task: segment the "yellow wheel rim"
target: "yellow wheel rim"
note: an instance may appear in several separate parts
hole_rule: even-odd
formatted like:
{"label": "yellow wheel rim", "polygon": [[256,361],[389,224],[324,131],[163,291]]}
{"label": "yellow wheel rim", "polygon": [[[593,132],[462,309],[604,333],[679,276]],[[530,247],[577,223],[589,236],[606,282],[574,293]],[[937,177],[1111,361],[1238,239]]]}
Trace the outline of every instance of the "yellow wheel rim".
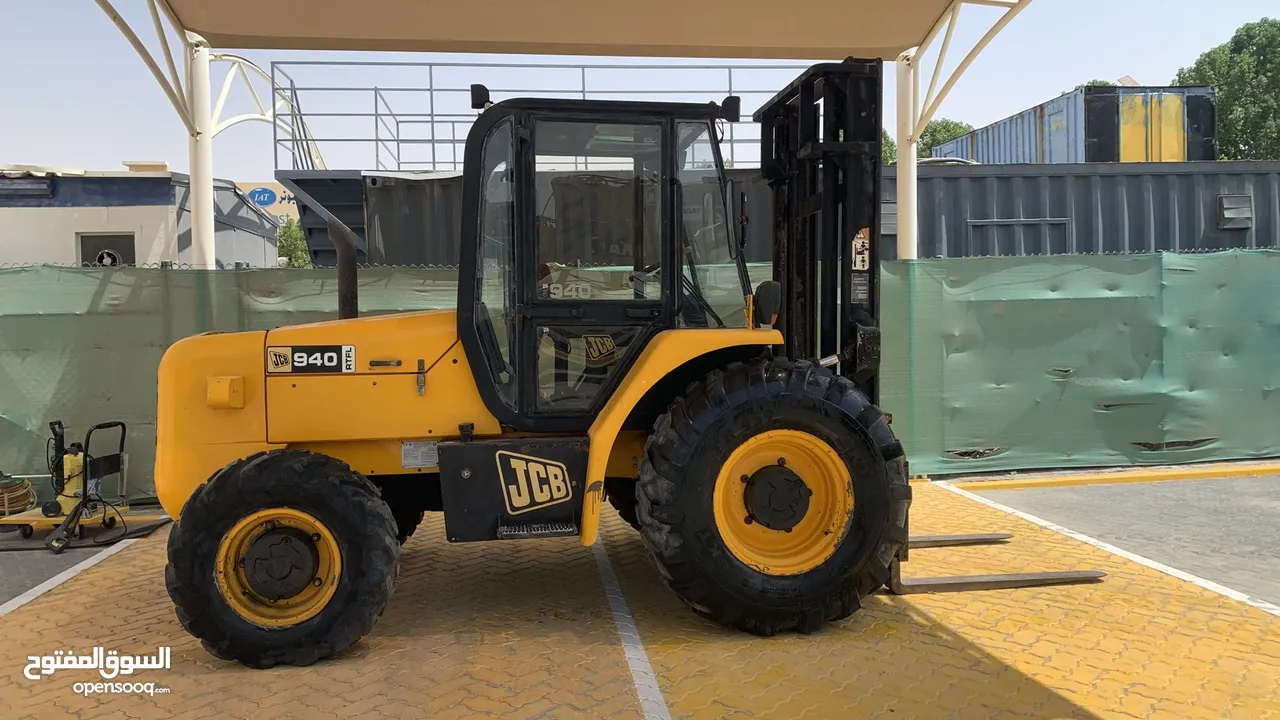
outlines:
{"label": "yellow wheel rim", "polygon": [[[341,571],[341,554],[334,536],[324,524],[308,513],[290,508],[273,508],[256,512],[241,519],[222,538],[215,561],[215,573],[218,589],[231,609],[246,621],[267,628],[282,628],[300,624],[320,613],[335,594]],[[298,587],[296,593],[287,583],[284,597],[265,594],[263,581],[251,582],[251,574],[256,578],[263,577],[262,572],[270,578],[279,577]],[[289,576],[309,569],[311,578]],[[276,554],[265,557],[269,551]]]}
{"label": "yellow wheel rim", "polygon": [[[852,478],[845,462],[826,442],[806,432],[790,430],[774,430],[754,436],[736,448],[723,465],[713,491],[714,517],[721,539],[732,554],[743,563],[765,574],[782,576],[800,574],[818,567],[832,555],[844,536],[854,505]],[[780,465],[795,474],[810,492],[807,509],[789,530],[771,529],[757,520],[750,510],[749,499],[759,497],[754,490],[748,495],[749,481],[761,470]]]}

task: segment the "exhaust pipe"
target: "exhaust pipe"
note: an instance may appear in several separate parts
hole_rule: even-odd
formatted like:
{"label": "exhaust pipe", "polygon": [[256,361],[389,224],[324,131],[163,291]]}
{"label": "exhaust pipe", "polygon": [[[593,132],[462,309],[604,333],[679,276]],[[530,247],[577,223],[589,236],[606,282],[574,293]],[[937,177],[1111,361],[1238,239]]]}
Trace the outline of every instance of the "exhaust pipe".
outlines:
{"label": "exhaust pipe", "polygon": [[329,237],[335,248],[338,286],[338,319],[358,318],[357,257],[357,245],[351,230],[335,218],[330,217],[327,224]]}

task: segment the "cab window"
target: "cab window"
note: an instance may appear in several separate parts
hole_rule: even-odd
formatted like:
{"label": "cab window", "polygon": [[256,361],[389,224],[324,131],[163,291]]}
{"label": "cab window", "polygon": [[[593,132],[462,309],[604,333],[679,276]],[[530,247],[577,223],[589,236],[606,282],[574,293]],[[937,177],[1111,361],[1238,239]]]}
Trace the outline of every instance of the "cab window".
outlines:
{"label": "cab window", "polygon": [[559,121],[537,121],[533,133],[536,173],[535,206],[537,236],[536,299],[549,301],[660,300],[662,293],[658,272],[661,244],[662,194],[661,190],[662,128],[658,123],[614,123]]}

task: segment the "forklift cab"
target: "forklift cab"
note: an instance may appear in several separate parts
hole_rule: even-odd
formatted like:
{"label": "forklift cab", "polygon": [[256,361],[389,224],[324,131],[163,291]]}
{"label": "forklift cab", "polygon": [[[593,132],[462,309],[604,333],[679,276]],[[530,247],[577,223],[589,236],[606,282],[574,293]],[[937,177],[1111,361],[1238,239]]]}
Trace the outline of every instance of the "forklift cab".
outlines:
{"label": "forklift cab", "polygon": [[676,328],[746,328],[750,286],[739,234],[729,216],[726,179],[719,146],[722,123],[738,120],[739,99],[705,104],[519,99],[490,104],[486,89],[473,87],[473,105],[484,108],[466,141],[464,192],[464,211],[458,311],[459,333],[487,408],[504,424],[521,430],[585,431],[648,341],[661,331]]}

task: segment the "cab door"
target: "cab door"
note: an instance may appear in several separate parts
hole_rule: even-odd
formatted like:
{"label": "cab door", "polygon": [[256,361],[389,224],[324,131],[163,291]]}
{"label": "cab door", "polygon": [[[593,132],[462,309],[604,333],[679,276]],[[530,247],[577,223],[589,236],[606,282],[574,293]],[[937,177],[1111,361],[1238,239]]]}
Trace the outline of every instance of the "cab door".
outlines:
{"label": "cab door", "polygon": [[518,344],[518,368],[521,415],[530,427],[560,431],[586,430],[649,339],[671,325],[675,275],[665,269],[675,267],[670,251],[672,200],[668,146],[671,124],[665,117],[531,114],[523,120],[522,228],[531,234],[521,243]]}

